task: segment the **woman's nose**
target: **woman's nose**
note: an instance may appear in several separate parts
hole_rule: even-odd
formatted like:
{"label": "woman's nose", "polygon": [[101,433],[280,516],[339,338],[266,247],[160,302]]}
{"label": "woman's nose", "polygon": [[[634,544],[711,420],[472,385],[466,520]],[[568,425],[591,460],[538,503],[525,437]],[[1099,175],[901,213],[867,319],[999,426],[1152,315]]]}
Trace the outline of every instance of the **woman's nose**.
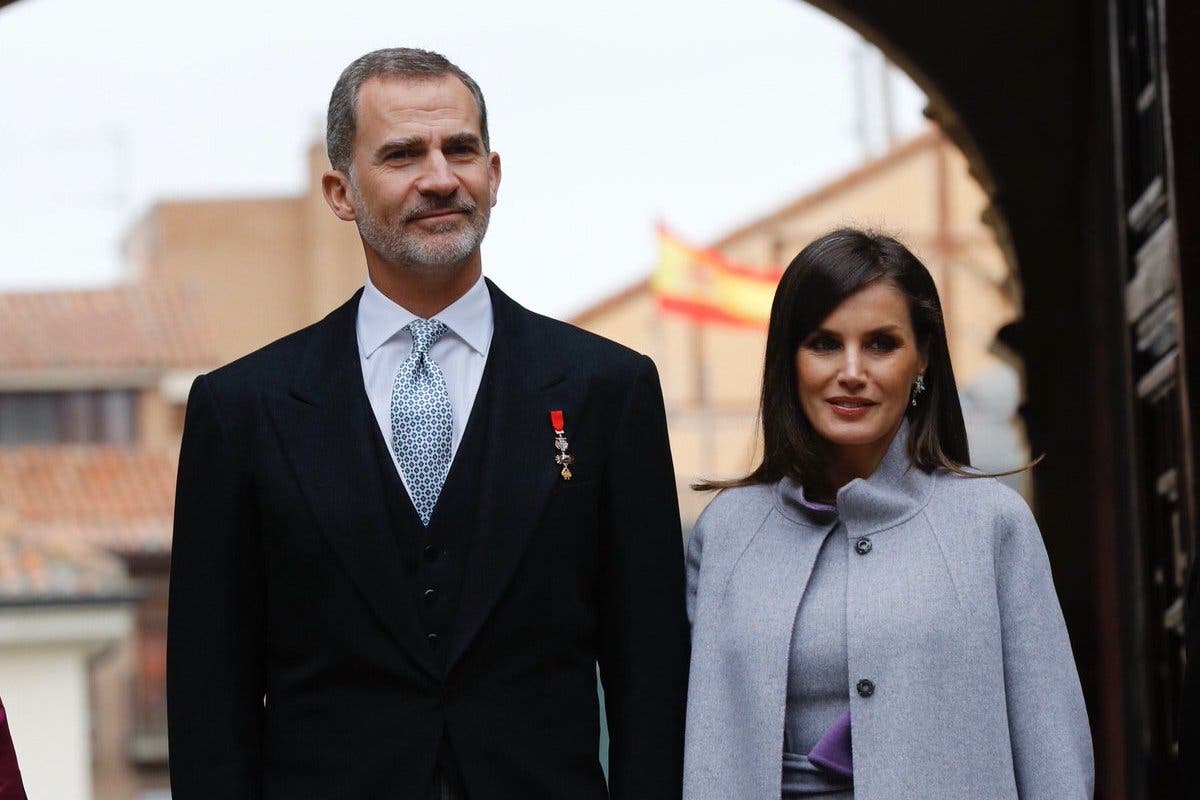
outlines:
{"label": "woman's nose", "polygon": [[861,386],[865,381],[865,377],[863,373],[859,354],[854,349],[847,349],[839,370],[838,377],[839,383],[848,386]]}

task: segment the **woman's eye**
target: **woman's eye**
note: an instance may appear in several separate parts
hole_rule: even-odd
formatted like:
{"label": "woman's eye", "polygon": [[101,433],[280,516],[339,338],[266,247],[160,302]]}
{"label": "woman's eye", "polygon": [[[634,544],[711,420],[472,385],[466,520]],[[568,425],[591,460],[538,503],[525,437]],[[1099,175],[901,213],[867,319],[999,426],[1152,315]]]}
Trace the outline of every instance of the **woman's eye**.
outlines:
{"label": "woman's eye", "polygon": [[809,339],[805,345],[808,349],[820,352],[835,350],[838,346],[838,342],[831,337],[826,335],[819,335]]}
{"label": "woman's eye", "polygon": [[896,349],[900,346],[898,341],[891,337],[879,337],[869,342],[868,347],[875,352],[890,352]]}

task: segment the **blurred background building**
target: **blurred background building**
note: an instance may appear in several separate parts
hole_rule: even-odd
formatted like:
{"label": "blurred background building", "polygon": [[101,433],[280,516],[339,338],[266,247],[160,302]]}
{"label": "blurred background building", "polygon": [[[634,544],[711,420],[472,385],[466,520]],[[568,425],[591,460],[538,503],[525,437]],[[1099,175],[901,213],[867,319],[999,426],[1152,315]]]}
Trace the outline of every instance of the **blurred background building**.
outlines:
{"label": "blurred background building", "polygon": [[[575,321],[653,355],[663,375],[685,518],[692,521],[705,499],[683,488],[696,477],[733,475],[750,464],[762,347],[761,306],[743,298],[766,295],[781,266],[811,237],[846,222],[896,231],[931,265],[947,307],[955,363],[980,465],[1002,469],[1044,452],[1047,460],[1023,478],[1045,536],[1088,702],[1096,748],[1098,798],[1156,800],[1179,794],[1180,685],[1185,667],[1186,601],[1196,542],[1200,405],[1200,279],[1200,106],[1185,100],[1200,95],[1200,9],[1190,0],[965,0],[920,13],[894,0],[811,0],[874,43],[927,93],[934,129],[902,142],[878,127],[859,131],[873,153],[862,165],[712,240],[693,242],[663,228],[659,270],[574,315]],[[331,219],[315,186],[324,155],[314,146],[309,159],[309,190],[296,196],[158,202],[125,235],[124,276],[119,286],[84,291],[7,293],[0,300],[0,684],[33,796],[137,800],[166,797],[163,652],[174,472],[186,390],[194,376],[321,316],[362,284],[361,252],[352,228]],[[743,289],[732,306],[711,293],[711,283],[735,278]],[[865,103],[865,121],[888,101],[864,91],[846,101]],[[683,259],[693,284],[671,279]]]}

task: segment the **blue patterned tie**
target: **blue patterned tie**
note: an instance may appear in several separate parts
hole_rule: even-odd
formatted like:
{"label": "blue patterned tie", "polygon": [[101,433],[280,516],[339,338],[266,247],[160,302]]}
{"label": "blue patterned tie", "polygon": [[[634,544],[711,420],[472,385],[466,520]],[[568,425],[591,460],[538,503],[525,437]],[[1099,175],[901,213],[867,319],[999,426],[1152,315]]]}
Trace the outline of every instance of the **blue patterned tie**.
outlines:
{"label": "blue patterned tie", "polygon": [[441,321],[416,319],[407,326],[413,337],[413,350],[397,372],[392,391],[390,411],[392,431],[392,448],[400,466],[414,505],[423,525],[427,527],[451,463],[452,411],[447,387],[441,368],[428,357],[428,350],[448,329]]}

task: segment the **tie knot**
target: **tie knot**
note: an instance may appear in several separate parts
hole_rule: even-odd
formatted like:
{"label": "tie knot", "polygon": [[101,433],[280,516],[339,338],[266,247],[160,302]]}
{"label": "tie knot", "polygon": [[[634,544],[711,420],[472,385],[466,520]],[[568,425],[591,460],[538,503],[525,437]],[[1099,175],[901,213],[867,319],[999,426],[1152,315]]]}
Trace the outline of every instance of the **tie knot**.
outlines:
{"label": "tie knot", "polygon": [[427,354],[430,347],[448,330],[445,324],[437,320],[430,320],[416,319],[408,324],[413,340],[413,354],[419,356]]}

